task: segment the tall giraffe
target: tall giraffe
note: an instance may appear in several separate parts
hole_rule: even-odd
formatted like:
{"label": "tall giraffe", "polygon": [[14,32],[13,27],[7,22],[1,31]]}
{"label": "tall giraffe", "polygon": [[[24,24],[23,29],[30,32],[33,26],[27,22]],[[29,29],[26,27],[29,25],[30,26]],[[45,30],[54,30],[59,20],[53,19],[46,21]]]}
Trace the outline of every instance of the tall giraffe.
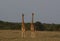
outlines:
{"label": "tall giraffe", "polygon": [[22,28],[21,26],[22,34],[23,39],[25,36],[25,29],[24,18],[24,14],[22,14]]}
{"label": "tall giraffe", "polygon": [[34,25],[33,21],[34,17],[34,13],[32,13],[32,17],[31,28],[30,27],[31,31],[31,37],[34,38],[35,36],[35,34],[34,31],[35,33],[34,29]]}

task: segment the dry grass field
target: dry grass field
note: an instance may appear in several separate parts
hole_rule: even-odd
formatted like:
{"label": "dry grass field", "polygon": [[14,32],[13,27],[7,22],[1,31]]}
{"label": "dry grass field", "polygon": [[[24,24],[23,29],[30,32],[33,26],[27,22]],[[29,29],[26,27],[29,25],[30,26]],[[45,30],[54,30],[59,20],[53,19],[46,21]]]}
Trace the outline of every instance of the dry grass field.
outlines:
{"label": "dry grass field", "polygon": [[39,31],[35,32],[35,38],[31,38],[30,31],[27,31],[26,33],[26,37],[24,38],[21,37],[21,31],[19,30],[0,30],[0,41],[60,41],[60,32],[56,32],[44,31]]}

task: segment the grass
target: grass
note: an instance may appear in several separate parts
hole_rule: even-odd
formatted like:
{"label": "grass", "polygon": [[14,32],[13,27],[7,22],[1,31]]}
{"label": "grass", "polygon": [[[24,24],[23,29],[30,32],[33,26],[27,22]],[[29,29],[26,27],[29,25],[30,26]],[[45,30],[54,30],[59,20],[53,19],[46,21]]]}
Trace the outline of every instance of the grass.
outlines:
{"label": "grass", "polygon": [[31,38],[30,31],[27,31],[26,33],[26,37],[24,38],[21,37],[21,31],[19,30],[0,30],[0,41],[60,41],[60,32],[48,31],[36,31],[35,34],[35,38]]}

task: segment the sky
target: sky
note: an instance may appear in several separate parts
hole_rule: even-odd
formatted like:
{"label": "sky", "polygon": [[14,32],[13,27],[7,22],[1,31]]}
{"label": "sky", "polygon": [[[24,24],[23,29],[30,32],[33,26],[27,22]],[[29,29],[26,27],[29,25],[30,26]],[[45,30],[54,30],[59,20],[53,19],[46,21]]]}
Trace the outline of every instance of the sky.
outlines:
{"label": "sky", "polygon": [[31,22],[32,14],[33,11],[34,15],[34,22],[39,21],[43,23],[53,23],[60,24],[60,0],[0,0],[0,20],[12,22],[22,22],[22,14],[23,12],[25,16],[24,17],[25,22]]}

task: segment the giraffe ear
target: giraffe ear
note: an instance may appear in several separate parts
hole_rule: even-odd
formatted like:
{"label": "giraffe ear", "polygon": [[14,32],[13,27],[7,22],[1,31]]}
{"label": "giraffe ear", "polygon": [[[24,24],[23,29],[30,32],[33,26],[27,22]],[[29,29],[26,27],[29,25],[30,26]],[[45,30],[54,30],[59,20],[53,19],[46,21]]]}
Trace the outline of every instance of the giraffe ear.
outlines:
{"label": "giraffe ear", "polygon": [[21,15],[24,16],[24,14]]}
{"label": "giraffe ear", "polygon": [[34,15],[34,13],[31,14]]}

